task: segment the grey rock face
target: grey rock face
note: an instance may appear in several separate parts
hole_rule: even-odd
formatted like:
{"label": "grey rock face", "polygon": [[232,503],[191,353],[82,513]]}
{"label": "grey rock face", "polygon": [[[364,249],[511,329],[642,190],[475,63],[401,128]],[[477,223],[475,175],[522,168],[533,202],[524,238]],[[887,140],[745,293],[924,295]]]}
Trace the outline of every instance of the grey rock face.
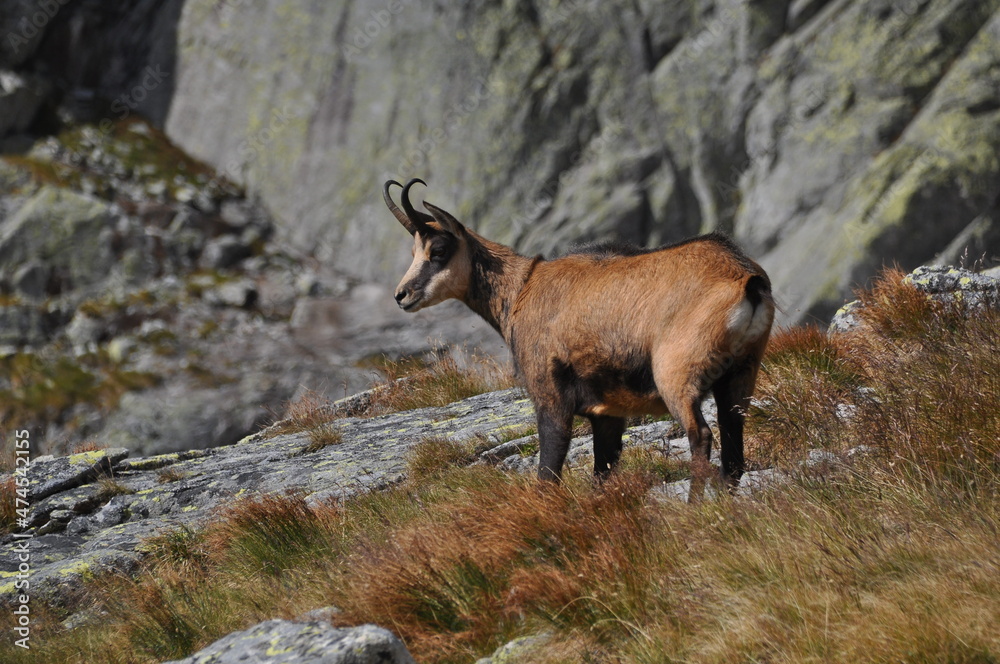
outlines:
{"label": "grey rock face", "polygon": [[958,268],[945,266],[941,267],[920,267],[905,277],[904,282],[910,284],[935,298],[943,301],[962,300],[974,307],[1000,304],[1000,279]]}
{"label": "grey rock face", "polygon": [[32,76],[25,76],[14,72],[4,71],[0,67],[0,137],[10,134],[22,132],[27,129],[34,119],[48,92],[48,85],[45,80]]}
{"label": "grey rock face", "polygon": [[127,450],[119,448],[82,453],[65,457],[58,457],[32,464],[28,474],[30,481],[28,500],[32,502],[41,501],[55,494],[69,490],[96,479],[101,475],[109,473],[114,465],[129,455]]}
{"label": "grey rock face", "polygon": [[[964,0],[931,3],[772,1],[596,3],[524,6],[512,11],[498,2],[441,12],[430,2],[403,3],[366,36],[365,27],[382,5],[275,0],[218,17],[207,0],[188,3],[179,26],[181,72],[166,128],[182,145],[219,167],[239,174],[279,211],[290,237],[321,247],[322,255],[363,278],[392,278],[403,265],[406,240],[381,205],[376,186],[386,177],[431,176],[430,196],[491,238],[514,243],[525,252],[559,253],[575,242],[613,236],[653,245],[716,227],[733,232],[769,270],[789,319],[831,314],[851,288],[893,258],[910,267],[928,261],[992,204],[1000,190],[994,156],[1000,149],[996,71],[1000,2]],[[298,30],[273,31],[270,17],[305,16]],[[229,64],[238,52],[242,76],[233,76]]]}
{"label": "grey rock face", "polygon": [[[444,8],[429,0],[407,0],[401,3],[289,0],[219,4],[213,0],[168,1],[152,7],[120,3],[58,3],[22,43],[3,42],[0,66],[27,81],[36,71],[53,71],[54,97],[68,117],[118,117],[113,109],[148,116],[182,147],[258,195],[278,216],[279,233],[358,279],[383,281],[397,277],[406,260],[407,238],[384,210],[377,187],[386,178],[430,177],[432,197],[486,235],[530,252],[560,253],[575,243],[614,236],[652,246],[718,227],[734,234],[769,271],[789,323],[809,315],[830,316],[853,287],[893,260],[914,268],[943,250],[978,253],[1000,234],[996,212],[1000,143],[1000,0],[832,0],[643,0],[633,3],[482,3]],[[27,0],[4,0],[1,33],[20,35],[40,6]],[[208,264],[223,265],[244,251],[230,239],[209,249]],[[67,45],[73,60],[36,49],[42,38]],[[243,214],[223,208],[224,223],[239,227]],[[177,197],[197,202],[197,192],[185,184]],[[965,233],[981,217],[975,238]]]}
{"label": "grey rock face", "polygon": [[45,26],[49,23],[61,4],[65,4],[66,0],[42,10],[37,2],[30,0],[1,0],[0,5],[0,31],[5,37],[0,43],[0,69],[16,67],[28,61],[34,54],[45,33]]}
{"label": "grey rock face", "polygon": [[370,624],[347,629],[338,629],[322,622],[299,623],[280,620],[271,620],[259,624],[247,630],[230,634],[188,658],[173,661],[165,664],[242,664],[250,661],[256,664],[416,664],[402,642],[387,630]]}
{"label": "grey rock face", "polygon": [[0,344],[8,347],[31,346],[43,344],[48,340],[56,327],[55,323],[58,318],[45,311],[42,306],[30,304],[15,304],[6,306],[0,306]]}

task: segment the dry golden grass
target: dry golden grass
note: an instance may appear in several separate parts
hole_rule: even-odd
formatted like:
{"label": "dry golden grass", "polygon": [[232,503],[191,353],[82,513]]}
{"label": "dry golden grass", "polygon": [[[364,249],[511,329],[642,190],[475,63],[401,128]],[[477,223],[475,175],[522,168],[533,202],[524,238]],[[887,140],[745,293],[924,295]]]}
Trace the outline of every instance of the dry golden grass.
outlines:
{"label": "dry golden grass", "polygon": [[990,662],[1000,655],[1000,634],[990,627],[1000,620],[1000,560],[995,549],[1000,523],[996,500],[947,498],[925,486],[916,490],[891,473],[853,474],[836,480],[792,485],[751,500],[726,500],[699,505],[649,503],[647,475],[622,474],[596,490],[583,478],[572,478],[562,487],[539,486],[535,481],[480,467],[436,475],[435,482],[338,505],[307,507],[299,496],[272,497],[238,503],[202,535],[162,544],[149,572],[105,588],[98,604],[108,613],[106,626],[78,639],[39,624],[43,654],[68,662],[152,662],[188,653],[223,634],[276,615],[290,617],[316,606],[340,606],[339,624],[378,623],[397,632],[420,662],[470,662],[517,635],[547,631],[555,634],[560,646],[546,651],[546,661],[587,662],[843,661]]}
{"label": "dry golden grass", "polygon": [[307,432],[310,441],[302,451],[302,454],[311,454],[325,447],[342,442],[342,434],[334,421],[337,417],[331,401],[311,390],[306,392],[297,400],[289,404],[283,418],[268,431],[273,436],[289,433]]}
{"label": "dry golden grass", "polygon": [[871,394],[857,402],[858,416],[852,429],[858,443],[882,449],[897,462],[898,468],[935,481],[946,478],[972,489],[986,468],[992,471],[991,479],[1000,469],[1000,313],[997,309],[970,311],[961,302],[949,305],[927,300],[912,287],[893,282],[899,273],[892,273],[891,280],[879,282],[870,293],[862,293],[864,328],[847,338],[852,350],[852,362],[862,370]]}
{"label": "dry golden grass", "polygon": [[387,361],[381,366],[386,380],[376,386],[371,402],[359,416],[367,417],[425,407],[439,407],[482,393],[514,387],[516,383],[510,369],[499,365],[493,360],[472,357],[469,367],[462,367],[450,353],[428,365],[416,365],[415,371],[412,362],[395,363]]}
{"label": "dry golden grass", "polygon": [[157,475],[157,482],[163,484],[178,481],[184,478],[185,474],[182,472],[172,468],[167,468],[160,471]]}
{"label": "dry golden grass", "polygon": [[87,452],[99,451],[107,448],[107,445],[91,439],[87,439],[76,444],[71,449],[70,454],[75,454]]}
{"label": "dry golden grass", "polygon": [[[409,481],[389,490],[334,504],[309,505],[300,495],[272,496],[236,502],[202,532],[179,531],[151,541],[148,569],[134,578],[104,580],[91,587],[91,603],[104,617],[99,625],[66,633],[58,610],[40,608],[33,630],[41,662],[155,662],[186,655],[227,633],[273,617],[292,617],[312,608],[336,605],[341,624],[378,623],[399,634],[419,662],[467,664],[514,637],[547,632],[552,640],[529,659],[543,664],[570,663],[886,662],[975,664],[1000,661],[1000,466],[998,314],[930,305],[891,284],[879,283],[869,296],[880,311],[866,315],[863,329],[835,338],[815,329],[777,334],[769,351],[753,421],[753,455],[790,465],[815,446],[840,451],[866,444],[872,452],[846,459],[835,471],[806,474],[750,498],[724,498],[695,505],[652,500],[656,459],[629,451],[624,470],[597,488],[583,472],[554,487],[485,466],[452,467],[471,447],[432,440],[414,450]],[[0,643],[2,661],[27,662],[28,656]]]}
{"label": "dry golden grass", "polygon": [[838,412],[839,405],[850,402],[853,393],[860,385],[860,379],[847,364],[847,351],[839,340],[814,327],[802,327],[779,331],[772,335],[762,366],[748,424],[748,455],[758,467],[797,464],[810,448],[841,450],[852,443]]}
{"label": "dry golden grass", "polygon": [[107,502],[112,498],[119,495],[127,495],[135,492],[125,485],[115,480],[111,477],[103,477],[97,481],[98,491],[95,495],[95,499],[99,502]]}
{"label": "dry golden grass", "polygon": [[0,535],[6,534],[12,531],[16,523],[17,516],[16,509],[17,488],[15,478],[11,476],[0,479]]}
{"label": "dry golden grass", "polygon": [[[462,368],[452,355],[446,355],[431,364],[409,360],[394,362],[383,358],[377,365],[386,378],[374,387],[369,401],[362,410],[351,412],[353,416],[368,417],[425,407],[439,407],[483,393],[515,386],[512,372],[493,361],[473,357],[469,366]],[[281,419],[267,430],[268,435],[273,436],[289,433],[308,432],[311,443],[303,450],[304,454],[313,453],[324,447],[342,442],[342,434],[335,421],[343,416],[328,399],[313,391],[308,391],[297,400],[289,404]]]}
{"label": "dry golden grass", "polygon": [[410,449],[407,455],[407,475],[412,481],[433,476],[455,466],[469,464],[475,460],[478,453],[494,445],[484,439],[477,439],[458,441],[446,438],[431,437],[425,439]]}

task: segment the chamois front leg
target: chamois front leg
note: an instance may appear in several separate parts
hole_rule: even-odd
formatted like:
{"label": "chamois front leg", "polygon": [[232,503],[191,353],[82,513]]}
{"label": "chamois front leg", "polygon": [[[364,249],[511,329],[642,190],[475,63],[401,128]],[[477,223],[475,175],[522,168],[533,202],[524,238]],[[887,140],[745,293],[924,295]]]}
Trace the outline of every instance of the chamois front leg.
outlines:
{"label": "chamois front leg", "polygon": [[599,480],[604,480],[616,466],[620,457],[622,449],[622,438],[625,427],[625,419],[620,417],[602,416],[589,416],[593,431],[594,475]]}
{"label": "chamois front leg", "polygon": [[540,446],[538,475],[539,479],[559,482],[561,476],[561,470],[569,449],[572,427],[572,412],[560,412],[555,409],[539,410],[537,414],[538,434]]}

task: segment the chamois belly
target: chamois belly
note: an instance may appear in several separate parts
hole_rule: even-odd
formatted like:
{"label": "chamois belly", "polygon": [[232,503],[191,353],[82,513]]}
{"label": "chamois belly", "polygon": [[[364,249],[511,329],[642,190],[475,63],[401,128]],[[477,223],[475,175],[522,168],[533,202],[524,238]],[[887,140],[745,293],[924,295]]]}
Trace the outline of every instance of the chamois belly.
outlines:
{"label": "chamois belly", "polygon": [[593,357],[588,357],[586,362],[554,362],[556,384],[575,406],[576,414],[583,415],[626,417],[644,415],[661,415],[668,412],[666,405],[659,395],[653,379],[651,367],[645,358],[629,358],[625,361],[608,361],[608,359],[623,360],[623,358],[607,358],[598,364]]}
{"label": "chamois belly", "polygon": [[657,416],[666,414],[668,410],[664,402],[657,393],[638,393],[622,388],[618,388],[605,391],[596,402],[582,408],[580,414],[587,415],[626,417],[645,415],[652,415]]}

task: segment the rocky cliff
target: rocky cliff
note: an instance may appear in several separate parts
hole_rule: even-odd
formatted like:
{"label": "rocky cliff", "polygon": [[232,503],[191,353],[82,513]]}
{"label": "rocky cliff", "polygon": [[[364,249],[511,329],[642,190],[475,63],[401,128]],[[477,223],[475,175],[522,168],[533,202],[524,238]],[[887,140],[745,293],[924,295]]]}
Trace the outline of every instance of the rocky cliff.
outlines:
{"label": "rocky cliff", "polygon": [[5,0],[3,16],[18,40],[3,43],[5,134],[76,115],[96,120],[139,112],[153,119],[178,145],[261,196],[278,221],[278,232],[358,278],[388,280],[405,256],[405,238],[385,214],[376,190],[385,177],[429,179],[431,197],[486,234],[530,252],[558,253],[577,241],[616,236],[651,245],[718,227],[734,234],[770,271],[788,320],[831,315],[853,286],[888,261],[912,268],[941,254],[995,257],[1000,139],[1000,4],[995,0],[639,0],[632,3],[487,1],[451,5],[421,0],[320,2],[309,0],[68,3],[30,30],[34,3]]}

